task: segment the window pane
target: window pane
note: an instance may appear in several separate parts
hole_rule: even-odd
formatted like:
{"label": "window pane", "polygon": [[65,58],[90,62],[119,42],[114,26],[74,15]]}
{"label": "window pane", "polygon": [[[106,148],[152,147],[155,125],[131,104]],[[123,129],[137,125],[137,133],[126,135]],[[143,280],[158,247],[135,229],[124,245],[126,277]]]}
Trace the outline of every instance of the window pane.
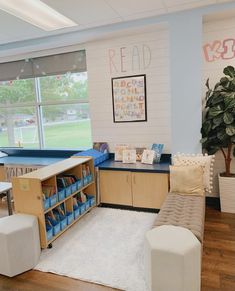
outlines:
{"label": "window pane", "polygon": [[35,92],[34,79],[28,79],[24,80],[17,80],[0,82],[0,106],[21,103],[21,104],[27,102],[27,103],[31,102],[35,102]]}
{"label": "window pane", "polygon": [[0,108],[0,146],[22,146],[28,148],[39,148],[38,135],[38,130],[36,122],[36,115],[34,107],[20,107],[15,109],[11,108]]}
{"label": "window pane", "polygon": [[45,139],[45,148],[72,148],[91,147],[92,143],[91,138],[91,130],[89,114],[89,104],[74,104],[72,105],[53,105],[43,106],[42,110],[43,114],[43,124]]}
{"label": "window pane", "polygon": [[87,72],[81,73],[71,73],[62,75],[39,77],[40,82],[41,94],[42,101],[51,101],[55,100],[64,101],[75,100],[88,99],[87,88]]}

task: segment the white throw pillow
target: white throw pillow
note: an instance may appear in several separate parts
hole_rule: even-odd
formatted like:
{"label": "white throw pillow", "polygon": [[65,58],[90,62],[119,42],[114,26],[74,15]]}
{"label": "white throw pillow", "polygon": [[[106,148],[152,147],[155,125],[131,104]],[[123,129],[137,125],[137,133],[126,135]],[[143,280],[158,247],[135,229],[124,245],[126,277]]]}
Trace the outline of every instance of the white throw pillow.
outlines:
{"label": "white throw pillow", "polygon": [[173,165],[177,166],[190,165],[199,165],[203,167],[203,178],[204,190],[209,193],[211,193],[213,187],[212,179],[213,181],[213,171],[214,155],[206,155],[208,154],[202,155],[203,154],[193,155],[177,154],[173,156],[172,161]]}

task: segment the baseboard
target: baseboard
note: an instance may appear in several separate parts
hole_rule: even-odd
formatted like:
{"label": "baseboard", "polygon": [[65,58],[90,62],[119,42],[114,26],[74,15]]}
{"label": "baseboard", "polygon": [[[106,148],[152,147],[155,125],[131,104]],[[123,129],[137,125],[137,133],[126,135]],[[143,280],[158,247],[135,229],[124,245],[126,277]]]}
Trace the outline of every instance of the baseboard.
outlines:
{"label": "baseboard", "polygon": [[221,210],[220,205],[220,201],[219,197],[206,197],[206,206],[212,207],[213,208],[217,210]]}
{"label": "baseboard", "polygon": [[97,206],[99,207],[103,207],[110,208],[121,209],[137,211],[148,212],[154,213],[158,213],[159,211],[159,209],[147,208],[134,207],[125,205],[120,205],[104,203],[102,203]]}
{"label": "baseboard", "polygon": [[[102,203],[97,206],[99,207],[103,207],[110,208],[121,209],[137,211],[149,212],[153,213],[157,213],[161,210],[160,209],[146,208],[134,207],[125,205],[121,205],[105,203]],[[220,199],[217,197],[206,197],[206,206],[211,207],[215,209],[220,211],[221,210],[220,205]]]}

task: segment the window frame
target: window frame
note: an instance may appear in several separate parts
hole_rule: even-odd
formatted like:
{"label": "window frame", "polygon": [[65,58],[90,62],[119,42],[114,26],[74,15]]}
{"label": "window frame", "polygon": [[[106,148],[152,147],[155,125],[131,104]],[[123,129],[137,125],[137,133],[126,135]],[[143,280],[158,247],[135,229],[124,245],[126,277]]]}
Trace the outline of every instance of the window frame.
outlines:
{"label": "window frame", "polygon": [[89,106],[89,100],[87,99],[72,99],[68,101],[61,100],[46,101],[42,101],[41,91],[40,84],[40,77],[34,77],[34,83],[35,91],[34,102],[28,102],[16,103],[2,106],[0,103],[0,109],[3,108],[12,108],[14,109],[24,107],[33,107],[35,108],[36,118],[36,124],[38,133],[39,149],[46,149],[45,146],[45,136],[43,128],[43,117],[42,108],[43,106],[58,105],[82,104],[88,104]]}

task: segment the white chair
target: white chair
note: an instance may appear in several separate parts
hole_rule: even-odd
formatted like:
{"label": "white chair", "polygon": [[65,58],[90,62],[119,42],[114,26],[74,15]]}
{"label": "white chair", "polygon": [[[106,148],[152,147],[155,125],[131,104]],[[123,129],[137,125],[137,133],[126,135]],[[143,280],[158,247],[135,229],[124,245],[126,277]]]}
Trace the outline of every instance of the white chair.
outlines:
{"label": "white chair", "polygon": [[201,244],[195,236],[187,229],[182,227],[169,225],[165,225],[154,228],[146,233],[145,242],[145,262],[146,280],[150,291],[199,291],[201,283]]}
{"label": "white chair", "polygon": [[37,217],[32,215],[20,214],[16,214],[11,216],[1,218],[0,221],[0,274],[12,277],[16,275],[31,269],[37,264],[41,251],[40,246],[39,231]]}

